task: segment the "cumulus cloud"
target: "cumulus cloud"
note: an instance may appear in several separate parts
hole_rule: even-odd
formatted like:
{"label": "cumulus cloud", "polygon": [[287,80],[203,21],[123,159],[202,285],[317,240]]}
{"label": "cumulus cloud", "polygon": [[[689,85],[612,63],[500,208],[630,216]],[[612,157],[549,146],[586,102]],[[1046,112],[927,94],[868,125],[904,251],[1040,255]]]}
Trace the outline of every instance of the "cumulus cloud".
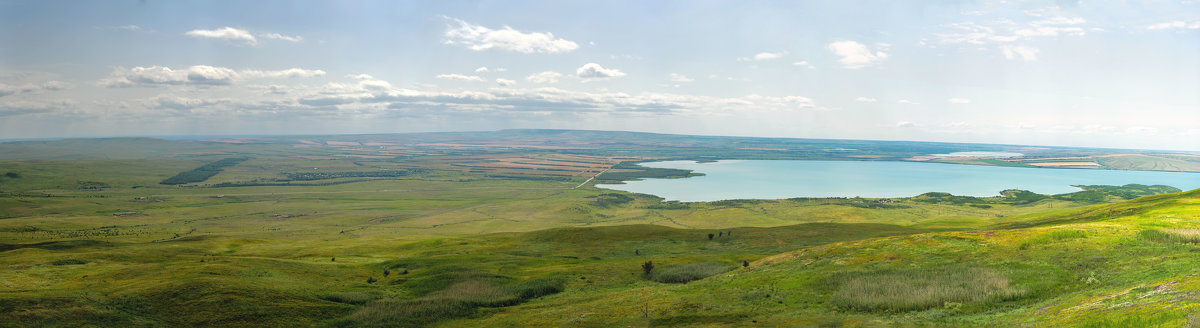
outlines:
{"label": "cumulus cloud", "polygon": [[1025,61],[1036,61],[1039,50],[1035,48],[1024,46],[1005,46],[1002,51],[1005,58],[1011,60],[1019,58]]}
{"label": "cumulus cloud", "polygon": [[463,81],[478,82],[487,82],[484,78],[477,76],[471,76],[459,74],[442,74],[435,76],[440,79]]}
{"label": "cumulus cloud", "polygon": [[257,45],[257,38],[246,30],[229,27],[223,27],[216,29],[208,30],[198,29],[186,32],[185,35],[196,37],[221,39],[232,42],[239,42],[251,45]]}
{"label": "cumulus cloud", "polygon": [[326,75],[323,70],[310,70],[295,68],[277,71],[249,70],[243,70],[239,71],[228,68],[203,65],[196,65],[183,69],[173,69],[161,66],[137,67],[130,69],[117,69],[107,78],[100,80],[99,85],[107,87],[122,87],[176,85],[227,85],[242,79],[316,77]]}
{"label": "cumulus cloud", "polygon": [[954,104],[965,104],[970,103],[970,99],[958,98],[949,98],[948,97],[947,102]]}
{"label": "cumulus cloud", "polygon": [[369,80],[374,79],[374,77],[370,75],[366,74],[351,74],[353,75],[348,75],[345,77],[358,80]]}
{"label": "cumulus cloud", "polygon": [[311,70],[295,68],[290,69],[274,71],[248,70],[243,70],[238,72],[242,77],[251,78],[302,78],[319,77],[323,76],[327,73],[322,70]]}
{"label": "cumulus cloud", "polygon": [[586,81],[612,78],[625,76],[626,74],[619,70],[605,68],[596,63],[587,63],[576,70],[576,76]]}
{"label": "cumulus cloud", "polygon": [[796,62],[793,62],[792,65],[795,66],[800,67],[804,67],[810,69],[815,69],[815,66],[811,65],[809,62],[805,61],[800,61]]}
{"label": "cumulus cloud", "polygon": [[1200,29],[1200,21],[1197,21],[1189,23],[1184,21],[1169,21],[1171,22],[1166,22],[1150,25],[1145,28],[1148,30],[1158,30],[1181,29]]}
{"label": "cumulus cloud", "polygon": [[500,29],[493,29],[479,25],[472,24],[463,20],[445,17],[458,24],[447,29],[443,34],[445,44],[466,46],[470,50],[480,51],[495,49],[525,53],[563,53],[572,51],[580,47],[574,42],[556,37],[550,32],[534,32],[528,33],[519,31],[507,26]]}
{"label": "cumulus cloud", "polygon": [[496,81],[498,85],[507,87],[516,85],[517,81],[499,78],[498,78],[494,81]]}
{"label": "cumulus cloud", "polygon": [[858,97],[854,99],[856,100],[854,101],[860,102],[873,103],[877,101],[877,99],[868,97]]}
{"label": "cumulus cloud", "polygon": [[558,78],[562,76],[562,74],[556,72],[550,71],[546,71],[544,72],[536,73],[526,77],[526,80],[533,83],[558,83]]}
{"label": "cumulus cloud", "polygon": [[839,61],[846,69],[858,69],[873,66],[887,59],[889,55],[882,51],[878,51],[872,52],[866,45],[853,41],[838,41],[830,43],[827,47],[831,52],[840,57]]}
{"label": "cumulus cloud", "polygon": [[901,99],[897,101],[897,103],[911,105],[919,105],[919,103],[905,99]]}
{"label": "cumulus cloud", "polygon": [[674,82],[683,83],[695,82],[694,81],[694,79],[688,77],[682,74],[672,73],[669,75],[671,76],[670,80]]}
{"label": "cumulus cloud", "polygon": [[226,26],[221,28],[208,30],[200,29],[192,30],[185,33],[185,35],[194,37],[220,39],[237,44],[244,44],[254,46],[258,44],[258,38],[287,41],[295,43],[304,40],[299,36],[289,36],[278,33],[264,32],[266,33],[258,33],[258,37],[250,32],[244,29],[235,28]]}

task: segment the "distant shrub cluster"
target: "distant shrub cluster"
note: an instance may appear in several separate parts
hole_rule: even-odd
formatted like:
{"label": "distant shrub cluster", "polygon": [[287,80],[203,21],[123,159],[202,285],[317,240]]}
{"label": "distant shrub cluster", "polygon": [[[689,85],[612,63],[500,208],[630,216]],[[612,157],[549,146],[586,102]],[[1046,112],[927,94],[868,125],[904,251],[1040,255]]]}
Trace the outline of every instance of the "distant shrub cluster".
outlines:
{"label": "distant shrub cluster", "polygon": [[634,198],[623,194],[617,193],[607,193],[594,196],[590,196],[589,198],[595,198],[592,202],[592,206],[603,207],[609,207],[628,203],[634,201]]}
{"label": "distant shrub cluster", "polygon": [[183,172],[160,182],[160,184],[169,185],[176,185],[190,183],[202,182],[221,172],[224,168],[229,167],[248,160],[249,158],[242,157],[240,158],[227,158],[212,162],[191,170]]}
{"label": "distant shrub cluster", "polygon": [[305,172],[285,173],[289,179],[299,181],[306,181],[341,178],[354,178],[377,177],[400,177],[423,173],[426,170],[416,169],[409,169],[405,170],[366,171],[334,172]]}
{"label": "distant shrub cluster", "polygon": [[701,173],[695,173],[690,170],[663,168],[654,168],[637,165],[637,162],[622,162],[612,167],[608,172],[596,176],[595,180],[606,181],[627,181],[648,178],[681,178],[704,175]]}

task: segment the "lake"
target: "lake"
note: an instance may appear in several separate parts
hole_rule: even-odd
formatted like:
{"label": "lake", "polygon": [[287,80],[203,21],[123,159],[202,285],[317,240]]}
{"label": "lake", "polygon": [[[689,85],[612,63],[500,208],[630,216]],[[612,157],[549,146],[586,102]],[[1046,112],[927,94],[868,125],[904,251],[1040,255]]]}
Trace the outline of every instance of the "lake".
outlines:
{"label": "lake", "polygon": [[642,163],[649,167],[687,169],[707,175],[680,179],[648,179],[620,184],[597,185],[597,187],[655,195],[666,199],[691,202],[733,199],[776,199],[798,197],[859,197],[878,198],[909,197],[928,192],[946,192],[958,195],[986,197],[998,196],[1000,191],[1008,189],[1021,189],[1046,194],[1057,194],[1079,191],[1074,185],[1122,185],[1134,183],[1148,185],[1163,184],[1186,190],[1200,188],[1200,173],[1071,169],[1026,168],[916,162],[872,161],[737,160],[724,160],[710,163],[697,163],[693,161],[673,161]]}

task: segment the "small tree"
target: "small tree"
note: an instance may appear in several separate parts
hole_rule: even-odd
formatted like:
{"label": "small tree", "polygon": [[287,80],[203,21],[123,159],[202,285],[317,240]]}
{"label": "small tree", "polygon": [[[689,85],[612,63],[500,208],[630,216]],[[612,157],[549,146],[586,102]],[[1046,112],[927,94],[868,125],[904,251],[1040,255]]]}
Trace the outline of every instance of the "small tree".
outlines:
{"label": "small tree", "polygon": [[390,270],[386,269],[383,272],[384,277],[388,277],[390,274]]}
{"label": "small tree", "polygon": [[643,271],[643,274],[648,277],[651,273],[654,268],[654,266],[651,261],[647,261],[641,266]]}
{"label": "small tree", "polygon": [[367,280],[367,281],[368,284],[372,284],[376,282],[377,280],[377,279],[373,277],[369,277]]}
{"label": "small tree", "polygon": [[406,269],[405,269],[399,274],[405,275],[409,273],[410,272]]}
{"label": "small tree", "polygon": [[334,256],[332,259],[331,257],[331,262],[335,262],[336,260],[336,259]]}
{"label": "small tree", "polygon": [[724,232],[719,232],[718,235],[718,237],[722,237],[724,234]]}
{"label": "small tree", "polygon": [[635,255],[640,255],[640,250],[636,250],[635,248]]}
{"label": "small tree", "polygon": [[744,268],[748,267],[749,265],[749,264],[748,260],[743,260],[743,263],[742,264]]}
{"label": "small tree", "polygon": [[711,233],[710,232],[707,236],[709,240],[713,240],[714,236],[715,235]]}

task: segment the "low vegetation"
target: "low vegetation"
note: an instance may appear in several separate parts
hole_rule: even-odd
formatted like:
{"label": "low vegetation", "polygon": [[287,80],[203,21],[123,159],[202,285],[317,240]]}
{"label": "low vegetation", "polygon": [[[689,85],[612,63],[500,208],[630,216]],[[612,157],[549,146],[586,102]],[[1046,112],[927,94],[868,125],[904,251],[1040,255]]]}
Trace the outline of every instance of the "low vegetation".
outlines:
{"label": "low vegetation", "polygon": [[712,262],[701,263],[677,265],[659,269],[653,272],[653,280],[662,283],[687,283],[693,281],[698,280],[733,270],[736,266],[731,264]]}

